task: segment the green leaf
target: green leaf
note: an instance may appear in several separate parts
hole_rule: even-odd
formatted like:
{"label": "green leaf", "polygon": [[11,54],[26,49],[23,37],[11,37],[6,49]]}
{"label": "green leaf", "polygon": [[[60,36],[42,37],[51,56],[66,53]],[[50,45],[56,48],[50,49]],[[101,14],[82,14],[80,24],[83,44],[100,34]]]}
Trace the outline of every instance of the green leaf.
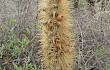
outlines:
{"label": "green leaf", "polygon": [[106,70],[110,70],[110,64],[107,64],[106,66]]}
{"label": "green leaf", "polygon": [[20,68],[14,63],[13,62],[14,68],[16,70],[22,70],[21,66]]}
{"label": "green leaf", "polygon": [[13,52],[11,53],[12,57],[16,56],[17,55]]}
{"label": "green leaf", "polygon": [[23,40],[23,44],[26,45],[30,42],[28,38],[26,36]]}
{"label": "green leaf", "polygon": [[29,33],[30,35],[30,31],[31,32],[29,28],[27,28],[23,30],[23,33],[28,35]]}
{"label": "green leaf", "polygon": [[9,23],[9,24],[14,25],[17,23],[16,19],[12,19],[14,20],[10,20]]}
{"label": "green leaf", "polygon": [[2,70],[2,67],[0,67],[0,70]]}
{"label": "green leaf", "polygon": [[20,65],[19,70],[23,70],[23,69]]}

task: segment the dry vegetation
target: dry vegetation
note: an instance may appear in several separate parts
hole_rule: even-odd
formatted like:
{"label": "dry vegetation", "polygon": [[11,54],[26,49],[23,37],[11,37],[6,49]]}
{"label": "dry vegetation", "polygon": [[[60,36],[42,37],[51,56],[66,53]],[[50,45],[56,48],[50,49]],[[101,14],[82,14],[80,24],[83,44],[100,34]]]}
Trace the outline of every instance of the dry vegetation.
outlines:
{"label": "dry vegetation", "polygon": [[[41,28],[41,23],[38,22],[38,16],[40,9],[38,9],[40,0],[0,0],[0,70],[43,70],[44,66],[42,60],[42,56],[40,51],[40,41],[39,43],[40,38],[39,36]],[[74,14],[71,14],[73,18],[71,19],[73,20],[72,24],[74,25],[73,30],[75,38],[75,45],[78,54],[77,57],[76,65],[74,67],[76,68],[73,70],[110,70],[110,24],[110,1],[108,0],[72,0],[71,4],[72,2],[73,7],[71,7],[72,13]]]}

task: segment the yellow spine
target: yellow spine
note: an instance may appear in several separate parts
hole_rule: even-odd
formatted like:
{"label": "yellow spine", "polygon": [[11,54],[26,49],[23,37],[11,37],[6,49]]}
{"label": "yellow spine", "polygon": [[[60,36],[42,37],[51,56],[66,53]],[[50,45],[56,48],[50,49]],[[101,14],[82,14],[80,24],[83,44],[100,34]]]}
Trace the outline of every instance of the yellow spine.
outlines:
{"label": "yellow spine", "polygon": [[44,68],[44,70],[73,70],[73,66],[75,54],[75,49],[73,43],[74,42],[70,39],[74,38],[71,36],[73,36],[71,32],[72,32],[71,27],[70,20],[71,22],[70,5],[71,5],[69,1],[67,0],[42,0],[40,3],[40,7],[39,20],[42,24],[43,22],[41,37],[42,39],[41,40],[43,56]]}

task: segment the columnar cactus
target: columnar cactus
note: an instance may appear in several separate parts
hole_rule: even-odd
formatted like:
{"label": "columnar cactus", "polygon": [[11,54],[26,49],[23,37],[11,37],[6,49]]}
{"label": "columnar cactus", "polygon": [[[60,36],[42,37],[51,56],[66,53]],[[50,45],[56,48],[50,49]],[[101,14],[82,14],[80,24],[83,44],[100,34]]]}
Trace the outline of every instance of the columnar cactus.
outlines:
{"label": "columnar cactus", "polygon": [[72,32],[71,28],[71,24],[70,19],[71,21],[70,14],[71,16],[70,11],[70,1],[66,0],[42,0],[40,3],[40,8],[39,19],[40,23],[43,23],[41,37],[42,39],[41,40],[43,56],[44,68],[44,70],[73,70],[73,66],[75,54],[75,48],[73,47],[73,43],[72,41],[73,37],[71,36],[73,36],[71,32]]}

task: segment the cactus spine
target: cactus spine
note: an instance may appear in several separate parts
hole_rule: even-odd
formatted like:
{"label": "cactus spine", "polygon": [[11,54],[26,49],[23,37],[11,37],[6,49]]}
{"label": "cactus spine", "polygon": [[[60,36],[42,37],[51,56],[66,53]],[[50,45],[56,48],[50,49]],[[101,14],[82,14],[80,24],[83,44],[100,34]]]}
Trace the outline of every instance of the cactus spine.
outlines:
{"label": "cactus spine", "polygon": [[74,49],[72,40],[71,40],[73,35],[72,35],[71,31],[71,27],[70,20],[71,20],[70,15],[70,2],[67,0],[42,0],[40,3],[40,9],[39,20],[42,24],[43,23],[41,36],[42,40],[41,38],[41,43],[43,48],[42,49],[43,54],[44,70],[72,70],[73,68],[73,59],[75,56],[75,49]]}

